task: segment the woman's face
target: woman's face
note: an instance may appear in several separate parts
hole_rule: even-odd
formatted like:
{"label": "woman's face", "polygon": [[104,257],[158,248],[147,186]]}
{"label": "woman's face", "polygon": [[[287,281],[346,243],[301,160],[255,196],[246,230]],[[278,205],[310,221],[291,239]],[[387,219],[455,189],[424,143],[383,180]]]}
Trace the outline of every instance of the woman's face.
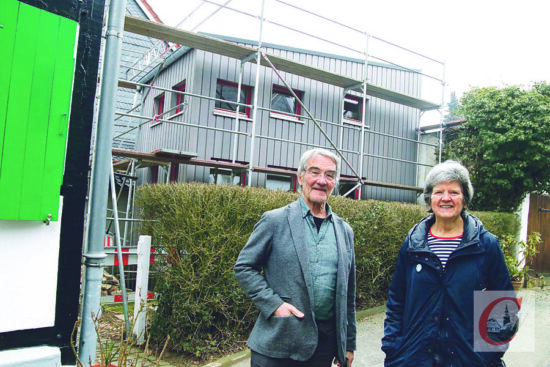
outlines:
{"label": "woman's face", "polygon": [[455,219],[459,217],[464,207],[464,199],[461,186],[459,183],[452,181],[448,182],[443,182],[435,186],[434,187],[431,196],[431,208],[437,219]]}

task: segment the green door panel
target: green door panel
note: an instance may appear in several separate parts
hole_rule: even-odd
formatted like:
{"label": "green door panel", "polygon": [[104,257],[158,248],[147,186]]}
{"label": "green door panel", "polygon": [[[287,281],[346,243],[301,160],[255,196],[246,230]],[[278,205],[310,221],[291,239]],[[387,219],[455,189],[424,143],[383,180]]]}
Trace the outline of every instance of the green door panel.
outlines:
{"label": "green door panel", "polygon": [[0,25],[5,18],[15,19],[15,24],[0,29],[0,34],[7,32],[0,39],[13,49],[4,66],[0,70],[0,80],[4,91],[0,95],[0,130],[2,142],[0,157],[0,220],[44,220],[50,216],[52,221],[58,219],[60,188],[62,183],[70,104],[74,71],[74,51],[78,28],[76,22],[64,18],[13,0],[2,0],[0,7]]}

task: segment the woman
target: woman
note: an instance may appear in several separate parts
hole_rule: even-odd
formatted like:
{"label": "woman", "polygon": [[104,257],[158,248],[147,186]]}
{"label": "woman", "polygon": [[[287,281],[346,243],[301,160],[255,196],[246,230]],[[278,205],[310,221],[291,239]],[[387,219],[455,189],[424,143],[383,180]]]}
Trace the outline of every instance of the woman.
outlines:
{"label": "woman", "polygon": [[465,211],[474,193],[467,169],[457,162],[447,161],[435,166],[427,176],[424,191],[424,199],[431,215],[423,219],[410,231],[399,252],[396,270],[389,289],[382,350],[386,353],[385,366],[437,367],[442,366],[502,366],[502,352],[482,353],[475,352],[473,346],[474,322],[474,291],[489,290],[513,290],[498,239],[484,228],[480,220]]}

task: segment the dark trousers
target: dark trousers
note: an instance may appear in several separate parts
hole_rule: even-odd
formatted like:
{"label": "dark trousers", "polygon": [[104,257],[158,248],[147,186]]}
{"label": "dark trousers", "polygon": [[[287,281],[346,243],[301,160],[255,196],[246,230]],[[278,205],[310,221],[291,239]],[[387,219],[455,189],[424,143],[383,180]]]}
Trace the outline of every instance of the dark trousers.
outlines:
{"label": "dark trousers", "polygon": [[306,361],[297,361],[290,358],[274,358],[256,352],[252,350],[251,353],[251,367],[330,367],[334,358],[337,353],[336,333],[329,335],[319,329],[318,344],[312,357]]}

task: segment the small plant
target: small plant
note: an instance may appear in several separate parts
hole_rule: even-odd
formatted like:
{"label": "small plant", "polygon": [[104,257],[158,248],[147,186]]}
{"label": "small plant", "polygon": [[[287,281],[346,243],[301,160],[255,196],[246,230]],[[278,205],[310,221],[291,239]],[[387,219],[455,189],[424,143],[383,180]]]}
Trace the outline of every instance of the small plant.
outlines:
{"label": "small plant", "polygon": [[[136,367],[145,365],[145,360],[154,361],[158,367],[171,337],[167,336],[166,340],[162,349],[158,356],[153,356],[149,348],[149,336],[144,348],[140,347],[137,342],[139,338],[133,335],[127,337],[124,325],[121,326],[119,334],[120,336],[119,340],[102,340],[100,330],[102,326],[100,316],[92,315],[97,338],[99,356],[97,363],[92,365],[91,361],[87,363],[83,363],[79,358],[74,345],[72,346],[76,359],[76,367]],[[71,338],[75,341],[75,334],[80,325],[80,318],[75,324]],[[136,316],[135,316],[130,329],[134,329]]]}
{"label": "small plant", "polygon": [[526,278],[529,268],[528,263],[533,259],[537,252],[537,248],[541,242],[541,235],[537,232],[533,232],[527,236],[527,241],[519,241],[510,235],[503,236],[501,239],[501,246],[505,257],[505,261],[512,281],[520,281]]}
{"label": "small plant", "polygon": [[100,349],[101,361],[100,365],[111,366],[113,362],[115,362],[120,352],[120,345],[118,345],[114,342],[110,340],[106,340],[102,346],[100,343]]}

